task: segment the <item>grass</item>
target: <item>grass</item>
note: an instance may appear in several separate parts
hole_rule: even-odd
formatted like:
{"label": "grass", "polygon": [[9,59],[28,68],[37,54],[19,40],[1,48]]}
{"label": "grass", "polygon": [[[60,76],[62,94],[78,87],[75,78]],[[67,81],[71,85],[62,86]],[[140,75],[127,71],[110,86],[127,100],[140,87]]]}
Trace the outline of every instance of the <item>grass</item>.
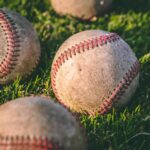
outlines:
{"label": "grass", "polygon": [[1,104],[7,101],[20,97],[31,95],[39,95],[54,96],[50,84],[50,76],[49,74],[52,61],[56,51],[64,40],[73,34],[83,30],[92,29],[100,29],[118,33],[132,48],[136,54],[141,63],[140,85],[137,90],[129,105],[118,112],[115,110],[104,116],[96,116],[94,119],[87,116],[81,116],[81,121],[87,132],[88,138],[89,150],[146,150],[150,149],[150,100],[150,16],[150,0],[131,0],[114,0],[112,11],[104,16],[100,17],[96,20],[91,22],[85,21],[80,21],[75,18],[68,16],[61,17],[56,14],[50,5],[49,0],[30,0],[32,1],[24,0],[0,0],[0,7],[6,7],[19,13],[24,16],[30,21],[31,21],[38,33],[42,49],[42,55],[40,63],[37,69],[27,81],[17,80],[13,83],[5,86],[1,86],[0,93],[0,102]]}

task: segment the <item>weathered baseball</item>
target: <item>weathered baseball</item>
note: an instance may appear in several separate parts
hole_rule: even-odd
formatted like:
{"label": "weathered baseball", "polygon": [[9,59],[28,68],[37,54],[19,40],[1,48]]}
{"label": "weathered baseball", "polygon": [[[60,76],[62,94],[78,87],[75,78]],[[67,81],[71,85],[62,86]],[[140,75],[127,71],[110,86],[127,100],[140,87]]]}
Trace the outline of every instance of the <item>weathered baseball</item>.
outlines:
{"label": "weathered baseball", "polygon": [[25,97],[8,102],[0,106],[0,115],[1,113],[0,122],[0,150],[7,150],[85,150],[85,145],[83,137],[80,126],[78,124],[75,120],[73,116],[64,108],[60,105],[55,103],[51,100],[47,98],[39,97]]}
{"label": "weathered baseball", "polygon": [[26,19],[15,12],[8,10],[4,9],[0,9],[0,60],[0,84],[3,84],[8,83],[14,80],[19,76],[24,77],[30,74],[36,66],[39,60],[40,54],[40,45],[35,31],[31,25]]}
{"label": "weathered baseball", "polygon": [[81,32],[74,35],[64,42],[57,52],[53,62],[51,74],[51,78],[52,86],[54,92],[58,100],[72,110],[81,113],[86,113],[92,115],[98,114],[103,114],[109,111],[112,107],[119,108],[127,103],[131,98],[137,87],[139,79],[139,63],[135,55],[127,43],[116,34],[103,31],[99,30],[91,30],[87,31]]}
{"label": "weathered baseball", "polygon": [[109,10],[110,6],[111,6],[112,0],[51,0],[51,3],[55,11],[59,14],[64,15],[68,14],[79,18],[82,19],[88,20],[93,18],[95,16],[101,15],[108,10]]}

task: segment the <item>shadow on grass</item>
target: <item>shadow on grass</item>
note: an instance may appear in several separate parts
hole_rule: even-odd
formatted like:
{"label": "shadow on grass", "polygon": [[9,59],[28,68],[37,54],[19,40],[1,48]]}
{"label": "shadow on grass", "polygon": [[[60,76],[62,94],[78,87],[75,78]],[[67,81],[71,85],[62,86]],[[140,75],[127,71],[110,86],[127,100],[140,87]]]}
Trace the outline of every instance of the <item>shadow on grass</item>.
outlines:
{"label": "shadow on grass", "polygon": [[115,12],[120,13],[118,12],[122,13],[126,13],[131,10],[137,12],[145,12],[150,11],[150,0],[114,0],[113,5],[112,11],[113,10]]}

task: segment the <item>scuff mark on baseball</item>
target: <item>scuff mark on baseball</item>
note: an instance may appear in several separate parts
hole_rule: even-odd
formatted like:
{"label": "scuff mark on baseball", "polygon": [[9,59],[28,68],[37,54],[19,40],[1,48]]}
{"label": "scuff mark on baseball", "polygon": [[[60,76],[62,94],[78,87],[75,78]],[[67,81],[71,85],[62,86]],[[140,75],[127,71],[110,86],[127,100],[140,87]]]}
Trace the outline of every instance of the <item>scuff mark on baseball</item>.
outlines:
{"label": "scuff mark on baseball", "polygon": [[39,61],[41,53],[40,48],[40,44],[37,35],[36,31],[35,31],[30,22],[19,14],[13,11],[11,11],[7,9],[0,9],[0,60],[0,84],[5,84],[15,80],[18,76],[25,77],[28,75],[30,75],[37,65]]}
{"label": "scuff mark on baseball", "polygon": [[0,106],[0,115],[1,113],[0,122],[0,149],[31,150],[86,150],[83,135],[80,127],[78,123],[68,110],[63,107],[58,103],[54,103],[52,99],[41,97],[26,97],[13,100],[4,104]]}
{"label": "scuff mark on baseball", "polygon": [[129,46],[120,36],[115,33],[112,33],[100,30],[88,30],[76,34],[72,36],[63,43],[56,54],[53,63],[51,73],[51,82],[53,90],[58,100],[69,108],[73,111],[80,113],[90,114],[88,115],[102,114],[106,113],[114,107],[119,108],[126,105],[129,101],[134,93],[138,85],[139,81],[139,70],[140,66],[138,61],[135,55]]}
{"label": "scuff mark on baseball", "polygon": [[107,11],[108,11],[112,3],[112,0],[51,0],[51,3],[54,9],[57,13],[61,15],[65,15],[67,14],[71,15],[75,17],[77,17],[84,20],[89,20],[96,16],[102,15],[103,14]]}

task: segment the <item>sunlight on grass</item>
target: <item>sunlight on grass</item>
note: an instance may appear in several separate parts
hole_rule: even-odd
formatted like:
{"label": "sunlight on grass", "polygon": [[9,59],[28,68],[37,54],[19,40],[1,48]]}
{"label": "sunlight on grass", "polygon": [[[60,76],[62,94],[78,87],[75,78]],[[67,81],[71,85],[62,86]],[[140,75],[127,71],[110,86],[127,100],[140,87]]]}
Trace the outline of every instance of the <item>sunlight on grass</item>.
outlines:
{"label": "sunlight on grass", "polygon": [[0,0],[0,7],[6,7],[16,11],[27,18],[33,25],[38,33],[42,49],[42,54],[40,64],[34,73],[24,81],[19,78],[10,85],[1,86],[0,93],[0,102],[1,104],[9,100],[30,95],[42,95],[54,97],[50,84],[50,70],[53,59],[56,52],[61,43],[71,35],[80,31],[90,29],[98,29],[107,30],[112,32],[116,32],[130,45],[140,61],[141,65],[140,85],[128,106],[119,111],[113,109],[111,112],[104,116],[97,116],[93,118],[82,115],[80,119],[87,132],[88,138],[89,150],[119,150],[117,149],[126,150],[146,150],[150,149],[150,113],[149,109],[150,103],[150,36],[150,2],[141,0],[134,1],[124,0],[114,0],[114,4],[111,12],[91,22],[87,21],[81,21],[69,16],[65,16],[61,17],[56,14],[50,5],[49,0],[38,0],[34,1],[20,0]]}

